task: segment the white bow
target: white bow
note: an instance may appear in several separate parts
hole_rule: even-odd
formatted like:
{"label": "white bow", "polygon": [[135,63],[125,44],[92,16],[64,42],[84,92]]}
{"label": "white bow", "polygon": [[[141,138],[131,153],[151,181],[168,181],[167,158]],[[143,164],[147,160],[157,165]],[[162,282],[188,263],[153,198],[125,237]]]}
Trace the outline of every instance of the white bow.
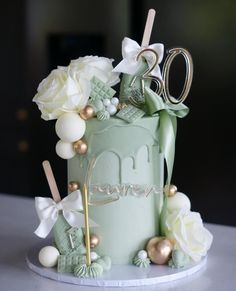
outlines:
{"label": "white bow", "polygon": [[[164,45],[160,43],[156,43],[146,47],[140,47],[138,43],[135,41],[127,37],[125,37],[122,42],[122,53],[123,59],[113,70],[113,72],[120,72],[128,74],[133,75],[138,72],[141,66],[141,58],[138,60],[136,59],[139,53],[144,49],[148,48],[153,50],[157,53],[158,57],[158,61],[157,64],[151,73],[153,76],[157,76],[158,78],[162,79],[160,68],[158,64],[160,64],[163,58],[164,46]],[[153,53],[147,51],[142,54],[142,55],[146,60],[149,68],[151,68],[155,62]]]}
{"label": "white bow", "polygon": [[[82,196],[80,190],[76,190],[64,198],[64,199],[57,203],[51,198],[39,197],[35,197],[35,205],[38,216],[40,220],[40,224],[34,233],[41,238],[45,238],[49,234],[57,220],[59,211],[62,210],[62,213],[66,221],[73,227],[80,227],[84,226],[84,215],[78,211],[83,211]],[[89,225],[94,227],[98,225],[93,221],[89,219]]]}

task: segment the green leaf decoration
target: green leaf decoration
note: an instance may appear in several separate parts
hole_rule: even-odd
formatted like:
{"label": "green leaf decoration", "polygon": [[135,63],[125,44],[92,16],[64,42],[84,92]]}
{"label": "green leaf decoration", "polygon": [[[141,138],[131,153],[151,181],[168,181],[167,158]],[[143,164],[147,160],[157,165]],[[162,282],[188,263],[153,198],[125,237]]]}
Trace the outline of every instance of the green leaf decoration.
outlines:
{"label": "green leaf decoration", "polygon": [[130,104],[128,106],[120,110],[116,115],[116,117],[120,117],[119,118],[124,120],[130,123],[132,123],[141,118],[141,117],[145,115],[145,112],[143,110],[139,109],[136,107]]}

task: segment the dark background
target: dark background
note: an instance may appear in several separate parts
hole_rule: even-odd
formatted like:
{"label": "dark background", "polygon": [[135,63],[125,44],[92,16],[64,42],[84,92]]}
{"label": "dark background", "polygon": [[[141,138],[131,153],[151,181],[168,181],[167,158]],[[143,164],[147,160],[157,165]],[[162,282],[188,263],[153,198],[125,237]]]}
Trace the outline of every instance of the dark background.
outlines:
{"label": "dark background", "polygon": [[[148,8],[155,8],[157,12],[152,35],[151,42],[161,42],[168,48],[179,46],[187,48],[191,52],[194,62],[194,77],[191,91],[186,103],[190,108],[190,114],[182,120],[178,120],[178,131],[176,149],[176,156],[173,180],[180,190],[188,195],[192,202],[192,209],[200,212],[205,221],[223,224],[236,225],[235,210],[236,199],[235,172],[236,157],[235,148],[236,103],[235,94],[235,70],[236,32],[235,25],[236,5],[234,0],[205,0],[192,1],[186,0],[154,1],[102,0],[98,1],[86,0],[41,0],[15,1],[9,0],[1,3],[0,32],[1,41],[0,52],[1,66],[0,77],[0,128],[1,132],[0,155],[1,166],[0,185],[0,192],[27,196],[48,195],[49,190],[40,163],[45,159],[50,159],[61,192],[66,194],[66,162],[57,157],[54,148],[57,140],[53,121],[46,122],[40,119],[40,112],[32,101],[39,83],[57,65],[67,65],[71,59],[90,54],[114,58],[117,64],[121,58],[121,42],[125,35],[141,43]],[[184,67],[177,63],[172,76],[173,81],[172,90],[177,93],[182,80],[181,72]]]}

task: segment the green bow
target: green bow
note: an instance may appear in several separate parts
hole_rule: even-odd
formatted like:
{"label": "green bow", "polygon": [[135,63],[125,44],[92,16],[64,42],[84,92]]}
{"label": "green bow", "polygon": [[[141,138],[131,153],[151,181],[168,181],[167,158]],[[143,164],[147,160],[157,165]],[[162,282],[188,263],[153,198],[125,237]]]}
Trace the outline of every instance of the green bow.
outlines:
{"label": "green bow", "polygon": [[189,112],[189,108],[182,103],[174,104],[166,102],[152,90],[148,87],[145,87],[144,93],[145,101],[145,110],[148,114],[152,116],[159,113],[160,117],[159,133],[160,147],[162,152],[163,152],[166,163],[167,169],[167,177],[166,184],[170,185],[172,173],[174,161],[175,149],[175,142],[177,127],[176,117],[182,118],[186,116]]}

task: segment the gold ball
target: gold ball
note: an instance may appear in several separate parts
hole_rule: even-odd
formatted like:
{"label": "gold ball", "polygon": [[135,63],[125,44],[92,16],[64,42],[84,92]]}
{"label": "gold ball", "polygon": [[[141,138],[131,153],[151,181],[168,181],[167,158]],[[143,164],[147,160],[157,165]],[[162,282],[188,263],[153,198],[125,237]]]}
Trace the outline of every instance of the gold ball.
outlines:
{"label": "gold ball", "polygon": [[117,105],[117,109],[120,110],[127,107],[128,105],[124,102],[122,102]]}
{"label": "gold ball", "polygon": [[79,182],[74,181],[70,181],[68,184],[68,190],[71,192],[73,192],[79,189],[80,187],[80,186]]}
{"label": "gold ball", "polygon": [[176,186],[172,184],[173,185],[166,185],[164,188],[164,193],[165,193],[167,197],[173,197],[177,192],[177,188]]}
{"label": "gold ball", "polygon": [[84,107],[79,113],[81,118],[85,120],[87,120],[93,117],[94,115],[94,110],[92,106],[87,105],[87,106]]}
{"label": "gold ball", "polygon": [[164,237],[154,237],[148,241],[146,249],[149,257],[152,262],[159,265],[166,264],[168,261],[170,257],[172,250],[173,247],[171,242],[167,239]]}
{"label": "gold ball", "polygon": [[98,247],[98,245],[100,241],[98,236],[94,234],[90,234],[90,246],[91,248],[95,248],[97,245]]}
{"label": "gold ball", "polygon": [[77,140],[79,141],[74,142],[73,146],[75,151],[77,152],[75,153],[82,154],[80,155],[86,154],[88,147],[86,143],[82,140]]}

